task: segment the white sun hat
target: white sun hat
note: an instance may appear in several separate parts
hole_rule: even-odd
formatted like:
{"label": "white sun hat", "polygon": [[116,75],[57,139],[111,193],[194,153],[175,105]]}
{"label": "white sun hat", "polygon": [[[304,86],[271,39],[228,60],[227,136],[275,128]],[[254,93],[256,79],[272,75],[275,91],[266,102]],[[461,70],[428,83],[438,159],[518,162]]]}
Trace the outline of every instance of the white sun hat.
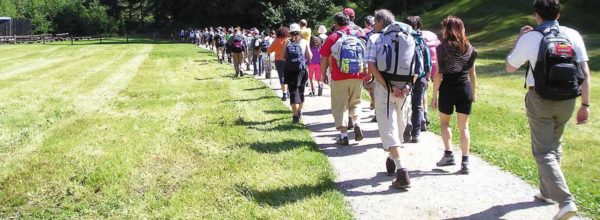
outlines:
{"label": "white sun hat", "polygon": [[299,24],[295,23],[292,23],[290,26],[290,30],[288,31],[293,32],[300,32],[301,29],[300,28]]}

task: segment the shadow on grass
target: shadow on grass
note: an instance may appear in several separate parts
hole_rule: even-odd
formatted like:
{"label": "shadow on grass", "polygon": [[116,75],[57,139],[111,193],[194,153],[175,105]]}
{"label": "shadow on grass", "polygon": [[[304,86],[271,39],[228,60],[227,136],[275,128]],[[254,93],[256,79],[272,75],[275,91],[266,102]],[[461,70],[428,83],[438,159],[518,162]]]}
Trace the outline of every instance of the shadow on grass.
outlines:
{"label": "shadow on grass", "polygon": [[250,88],[244,89],[244,91],[253,91],[266,89],[269,87],[264,86],[260,86],[262,87]]}
{"label": "shadow on grass", "polygon": [[521,202],[510,204],[493,206],[488,209],[478,213],[467,216],[455,218],[450,218],[446,220],[451,220],[458,219],[501,219],[501,217],[513,211],[522,210],[542,206],[551,205],[549,204],[543,204],[542,202],[532,201],[527,202]]}
{"label": "shadow on grass", "polygon": [[197,77],[193,79],[199,81],[203,81],[214,80],[215,78],[216,77],[211,77],[203,78]]}
{"label": "shadow on grass", "polygon": [[316,185],[311,185],[305,184],[293,186],[286,186],[282,188],[267,190],[257,190],[241,185],[237,185],[236,188],[238,192],[250,200],[252,200],[262,205],[267,205],[273,207],[280,207],[289,204],[294,203],[317,196],[320,196],[324,193],[331,191],[336,191],[334,182],[330,180],[323,180]]}
{"label": "shadow on grass", "polygon": [[273,142],[254,142],[249,145],[251,149],[257,152],[264,153],[275,153],[288,151],[300,148],[307,148],[311,151],[318,151],[315,143],[311,141],[288,140],[283,141]]}
{"label": "shadow on grass", "polygon": [[264,111],[264,113],[269,114],[291,114],[291,110],[268,110]]}

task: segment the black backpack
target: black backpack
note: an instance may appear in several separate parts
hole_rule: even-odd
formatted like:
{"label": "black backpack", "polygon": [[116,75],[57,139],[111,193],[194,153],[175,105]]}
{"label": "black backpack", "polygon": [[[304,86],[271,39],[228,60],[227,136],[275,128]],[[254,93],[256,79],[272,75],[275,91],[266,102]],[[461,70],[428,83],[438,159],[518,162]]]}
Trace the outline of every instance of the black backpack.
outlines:
{"label": "black backpack", "polygon": [[541,41],[536,64],[534,69],[529,65],[535,81],[535,90],[542,98],[550,100],[568,100],[581,96],[582,92],[581,86],[585,78],[580,66],[577,62],[574,47],[567,37],[565,33],[561,33],[557,25],[546,30],[536,30],[544,35]]}
{"label": "black backpack", "polygon": [[239,35],[234,35],[232,41],[231,47],[231,51],[234,53],[241,53],[244,49],[244,39]]}
{"label": "black backpack", "polygon": [[307,61],[305,55],[302,51],[302,49],[299,43],[295,43],[289,42],[286,49],[287,51],[287,56],[285,66],[285,70],[291,72],[299,72],[307,69],[306,66]]}

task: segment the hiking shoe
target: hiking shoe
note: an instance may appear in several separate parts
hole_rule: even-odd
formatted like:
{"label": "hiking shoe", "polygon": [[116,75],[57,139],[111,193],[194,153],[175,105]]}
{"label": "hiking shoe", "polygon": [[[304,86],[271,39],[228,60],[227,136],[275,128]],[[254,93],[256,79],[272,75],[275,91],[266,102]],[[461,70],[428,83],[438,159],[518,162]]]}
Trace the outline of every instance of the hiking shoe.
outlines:
{"label": "hiking shoe", "polygon": [[300,123],[300,117],[298,116],[293,116],[292,120],[292,124],[293,123],[295,124]]}
{"label": "hiking shoe", "polygon": [[394,176],[396,169],[394,161],[390,158],[388,157],[386,161],[386,167],[387,175],[390,176]]}
{"label": "hiking shoe", "polygon": [[440,161],[435,164],[438,166],[448,166],[455,165],[454,157],[453,155],[451,156],[443,156]]}
{"label": "hiking shoe", "polygon": [[557,203],[552,200],[543,196],[541,193],[537,193],[539,194],[534,195],[534,198],[537,200],[539,200],[545,203],[549,204],[553,204]]}
{"label": "hiking shoe", "polygon": [[419,138],[415,136],[412,136],[410,142],[411,143],[418,143],[419,142]]}
{"label": "hiking shoe", "polygon": [[349,142],[348,137],[342,138],[343,137],[338,137],[337,141],[336,139],[336,144],[339,145],[345,146],[349,146]]}
{"label": "hiking shoe", "polygon": [[323,88],[319,88],[318,91],[318,96],[322,96],[323,94]]}
{"label": "hiking shoe", "polygon": [[287,95],[285,92],[282,96],[282,101],[287,101]]}
{"label": "hiking shoe", "polygon": [[348,120],[348,124],[347,129],[353,129],[354,127],[354,125],[352,117],[349,117]]}
{"label": "hiking shoe", "polygon": [[377,122],[377,119],[375,115],[371,120],[372,123],[373,121],[373,123]]}
{"label": "hiking shoe", "polygon": [[396,181],[395,179],[392,183],[392,187],[398,189],[403,189],[410,188],[410,178],[407,170],[405,169],[398,169],[396,173]]}
{"label": "hiking shoe", "polygon": [[578,210],[574,203],[569,203],[569,204],[560,209],[558,213],[553,217],[553,220],[566,220],[576,216]]}
{"label": "hiking shoe", "polygon": [[299,110],[298,115],[299,119],[303,118],[302,117],[302,112],[300,111]]}
{"label": "hiking shoe", "polygon": [[405,142],[409,142],[411,141],[412,133],[411,135],[412,131],[412,125],[408,124],[410,125],[407,125],[403,134],[404,143]]}
{"label": "hiking shoe", "polygon": [[460,174],[469,174],[470,172],[469,168],[468,167],[468,162],[462,162],[461,165],[461,169],[459,171]]}
{"label": "hiking shoe", "polygon": [[428,123],[426,121],[422,121],[421,124],[421,132],[427,132],[428,130]]}
{"label": "hiking shoe", "polygon": [[361,126],[356,125],[355,127],[354,125],[355,141],[360,141],[364,139],[363,133],[360,127]]}

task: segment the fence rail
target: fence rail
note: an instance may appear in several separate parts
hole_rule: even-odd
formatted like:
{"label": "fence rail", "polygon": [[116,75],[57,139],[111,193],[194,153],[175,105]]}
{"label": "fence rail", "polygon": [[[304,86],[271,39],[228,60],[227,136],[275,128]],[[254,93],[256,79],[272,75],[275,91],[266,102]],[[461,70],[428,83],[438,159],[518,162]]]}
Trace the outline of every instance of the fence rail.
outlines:
{"label": "fence rail", "polygon": [[99,35],[97,36],[72,36],[68,33],[63,33],[59,34],[50,35],[52,34],[33,35],[11,36],[0,36],[0,44],[25,44],[42,43],[44,44],[49,42],[64,41],[69,41],[74,42],[72,41],[94,40],[98,40],[98,38],[101,42],[103,37]]}

